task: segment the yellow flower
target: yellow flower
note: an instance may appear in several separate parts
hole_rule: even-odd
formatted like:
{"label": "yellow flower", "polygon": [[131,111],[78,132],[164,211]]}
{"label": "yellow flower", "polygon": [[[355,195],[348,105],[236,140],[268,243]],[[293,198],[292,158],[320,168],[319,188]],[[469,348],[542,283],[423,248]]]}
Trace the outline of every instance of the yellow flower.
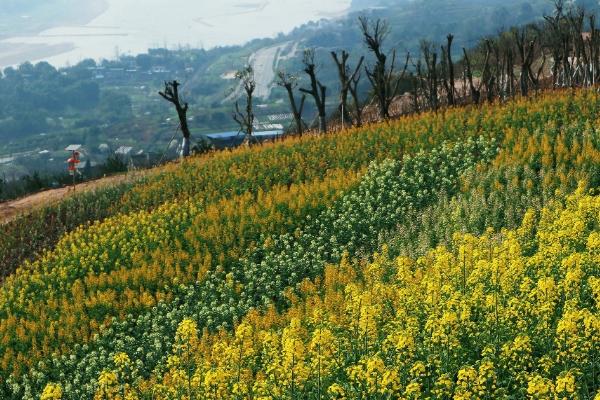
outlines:
{"label": "yellow flower", "polygon": [[407,385],[404,395],[409,399],[416,399],[414,400],[421,398],[422,391],[421,390],[421,384],[420,384],[416,382],[412,382]]}
{"label": "yellow flower", "polygon": [[131,361],[129,357],[126,353],[120,352],[113,357],[113,360],[115,364],[118,368],[123,368],[129,365]]}
{"label": "yellow flower", "polygon": [[426,367],[424,363],[420,361],[417,361],[413,366],[410,371],[410,375],[414,378],[420,378],[425,376],[426,372]]}
{"label": "yellow flower", "polygon": [[42,393],[40,400],[61,400],[62,398],[62,394],[63,394],[61,386],[56,384],[50,383],[48,384],[47,384]]}
{"label": "yellow flower", "polygon": [[453,383],[448,374],[441,374],[437,379],[434,386],[433,393],[436,398],[448,398],[452,395],[453,391]]}
{"label": "yellow flower", "polygon": [[562,372],[556,380],[555,389],[557,395],[561,398],[571,398],[577,389],[575,375],[572,370],[567,372]]}
{"label": "yellow flower", "polygon": [[99,385],[102,387],[110,387],[116,385],[118,381],[116,373],[115,373],[111,371],[105,370],[103,371],[102,371],[98,380]]}
{"label": "yellow flower", "polygon": [[117,374],[115,372],[107,370],[103,370],[100,375],[98,379],[98,388],[94,397],[95,400],[110,400],[114,399],[117,395],[119,391],[119,387]]}
{"label": "yellow flower", "polygon": [[345,400],[346,398],[346,392],[344,388],[340,385],[336,383],[334,384],[333,384],[327,389],[327,393],[331,396],[332,399],[339,400]]}
{"label": "yellow flower", "polygon": [[311,341],[309,345],[309,355],[311,362],[311,368],[322,376],[330,373],[336,362],[337,348],[338,344],[335,339],[335,335],[328,329],[317,328],[313,333]]}
{"label": "yellow flower", "polygon": [[536,374],[529,379],[527,387],[527,393],[529,399],[534,400],[550,399],[554,392],[554,386],[551,381]]}
{"label": "yellow flower", "polygon": [[464,367],[458,371],[457,383],[454,398],[456,400],[464,400],[477,398],[476,397],[478,393],[477,386],[478,376],[477,371],[472,367]]}

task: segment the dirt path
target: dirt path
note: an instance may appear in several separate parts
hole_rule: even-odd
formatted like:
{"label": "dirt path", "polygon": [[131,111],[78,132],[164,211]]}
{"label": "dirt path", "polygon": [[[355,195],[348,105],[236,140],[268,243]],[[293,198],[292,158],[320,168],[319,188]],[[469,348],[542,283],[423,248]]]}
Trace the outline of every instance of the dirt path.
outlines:
{"label": "dirt path", "polygon": [[131,173],[127,174],[117,175],[88,182],[78,184],[75,191],[70,187],[48,190],[18,199],[6,202],[0,203],[0,225],[8,222],[21,214],[27,213],[39,208],[52,204],[75,194],[99,188],[106,186],[134,180],[140,177],[139,173]]}

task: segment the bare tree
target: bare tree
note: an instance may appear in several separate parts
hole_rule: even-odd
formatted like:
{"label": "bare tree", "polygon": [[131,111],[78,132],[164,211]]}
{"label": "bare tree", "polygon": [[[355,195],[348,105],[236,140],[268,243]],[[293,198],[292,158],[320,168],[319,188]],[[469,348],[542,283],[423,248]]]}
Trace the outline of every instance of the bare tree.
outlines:
{"label": "bare tree", "polygon": [[[411,87],[411,99],[413,110],[416,113],[420,112],[419,97],[419,79],[417,75],[411,73],[410,75]],[[420,60],[418,63],[420,64]]]}
{"label": "bare tree", "polygon": [[449,106],[453,106],[456,104],[455,95],[455,77],[454,66],[452,58],[452,45],[454,37],[452,34],[447,34],[447,42],[446,46],[441,46],[442,54],[441,67],[442,79],[444,87],[446,92],[447,102]]}
{"label": "bare tree", "polygon": [[520,30],[516,29],[513,32],[521,63],[520,80],[520,90],[522,96],[527,97],[529,92],[529,82],[533,80],[533,75],[531,71],[531,67],[534,61],[536,37],[532,39],[528,40],[527,30],[524,28]]}
{"label": "bare tree", "polygon": [[382,119],[389,119],[390,115],[390,107],[398,91],[401,80],[404,78],[408,65],[410,54],[407,54],[406,61],[404,68],[399,76],[394,77],[396,57],[396,50],[392,51],[390,64],[388,68],[388,58],[383,49],[383,43],[389,34],[390,30],[388,23],[379,19],[374,22],[370,21],[367,17],[363,16],[359,18],[360,27],[363,35],[364,42],[375,58],[375,65],[371,68],[365,67],[366,73],[374,92],[378,102],[380,117]]}
{"label": "bare tree", "polygon": [[281,70],[277,74],[277,84],[285,89],[288,95],[291,109],[294,119],[296,127],[296,132],[298,135],[302,135],[305,127],[305,124],[302,118],[306,97],[305,93],[302,95],[299,106],[298,105],[294,94],[294,90],[298,85],[298,79],[296,75],[289,74]]}
{"label": "bare tree", "polygon": [[253,68],[250,65],[236,72],[236,79],[239,80],[244,92],[246,100],[246,106],[243,112],[240,109],[239,102],[236,101],[233,115],[233,119],[237,122],[240,127],[239,132],[244,132],[244,137],[243,144],[248,146],[251,142],[254,126],[255,116],[253,110],[253,97],[256,85]]}
{"label": "bare tree", "polygon": [[[415,64],[413,63],[415,70],[415,78],[413,82],[413,105],[416,112],[418,112],[423,109],[427,108],[427,94],[426,77],[424,76],[422,60],[420,58]],[[420,98],[425,97],[422,105],[420,102]]]}
{"label": "bare tree", "polygon": [[[582,8],[571,8],[565,13],[565,0],[555,0],[555,10],[552,16],[545,16],[546,25],[541,32],[540,37],[542,51],[549,48],[552,64],[553,87],[596,86],[597,72],[600,67],[600,43],[596,26],[596,19],[593,14],[587,15],[589,32],[585,32],[586,24],[586,11]],[[533,73],[530,74],[533,81]]]}
{"label": "bare tree", "polygon": [[187,102],[183,102],[180,96],[179,91],[180,83],[176,80],[165,82],[165,88],[163,92],[159,92],[159,95],[175,106],[178,116],[183,137],[181,156],[186,157],[190,155],[190,139],[191,135],[188,124],[187,117],[187,112],[189,107]]}
{"label": "bare tree", "polygon": [[463,49],[465,68],[465,76],[468,81],[472,100],[473,104],[479,104],[481,93],[479,88],[474,82],[473,77],[473,73],[471,63],[466,49],[464,47]]}
{"label": "bare tree", "polygon": [[[490,85],[492,82],[493,77],[491,71],[490,62],[490,58],[492,54],[492,48],[490,47],[484,42],[485,46],[482,46],[485,52],[484,62],[482,70],[481,78],[478,89],[481,94],[481,88],[484,87],[489,91],[491,90]],[[490,100],[489,93],[488,94],[488,100]]]}
{"label": "bare tree", "polygon": [[496,86],[498,82],[498,78],[501,71],[499,51],[497,44],[492,40],[486,39],[484,44],[486,48],[487,54],[488,63],[493,63],[493,67],[489,64],[487,71],[487,75],[483,77],[483,84],[485,87],[486,96],[489,103],[493,102],[496,95]]}
{"label": "bare tree", "polygon": [[506,88],[505,92],[508,97],[512,97],[515,96],[515,84],[514,53],[512,48],[508,48],[506,51],[506,57],[505,55],[506,60],[505,64],[506,68]]}
{"label": "bare tree", "polygon": [[358,90],[359,90],[359,84],[362,76],[360,70],[359,70],[357,74],[353,77],[350,83],[349,88],[353,101],[353,106],[355,113],[355,125],[359,127],[363,125],[363,104],[360,102]]}
{"label": "bare tree", "polygon": [[425,78],[421,81],[424,83],[430,108],[434,110],[438,110],[438,90],[439,82],[437,72],[437,52],[435,52],[432,45],[426,41],[421,41],[421,50],[425,63],[427,69]]}
{"label": "bare tree", "polygon": [[600,67],[600,51],[598,30],[596,27],[596,16],[593,14],[588,16],[589,20],[590,34],[589,38],[587,42],[589,48],[590,56],[590,62],[591,86],[595,86],[597,81],[597,74]]}
{"label": "bare tree", "polygon": [[300,88],[300,91],[313,97],[318,111],[319,125],[319,131],[324,134],[327,130],[326,111],[326,92],[327,88],[317,79],[316,74],[315,53],[314,49],[308,49],[304,51],[303,65],[304,63],[304,72],[309,76],[311,87],[310,89]]}
{"label": "bare tree", "polygon": [[573,46],[571,61],[572,69],[572,86],[579,85],[586,86],[588,78],[587,69],[589,62],[589,55],[586,50],[584,35],[585,12],[582,8],[575,10],[570,10],[567,16],[567,21],[570,27]]}
{"label": "bare tree", "polygon": [[338,69],[338,75],[340,83],[340,92],[338,109],[343,120],[346,124],[351,125],[352,121],[348,107],[348,95],[352,85],[361,68],[364,61],[364,56],[362,56],[352,72],[348,64],[348,60],[350,56],[348,52],[343,49],[340,56],[334,51],[330,52]]}
{"label": "bare tree", "polygon": [[555,3],[555,11],[553,16],[543,16],[547,24],[545,45],[550,48],[552,55],[553,62],[552,67],[553,85],[555,88],[561,84],[561,80],[560,71],[562,63],[563,51],[564,31],[562,26],[563,14],[563,0],[557,0]]}

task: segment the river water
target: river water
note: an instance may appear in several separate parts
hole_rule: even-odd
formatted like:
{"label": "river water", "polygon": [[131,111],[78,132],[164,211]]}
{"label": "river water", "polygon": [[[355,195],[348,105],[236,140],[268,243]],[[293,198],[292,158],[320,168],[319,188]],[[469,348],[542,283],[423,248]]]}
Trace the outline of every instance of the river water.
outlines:
{"label": "river water", "polygon": [[216,46],[242,44],[254,38],[271,37],[281,32],[287,32],[297,26],[309,21],[343,15],[350,6],[351,0],[106,0],[108,4],[107,10],[84,26],[62,26],[51,28],[34,36],[14,37],[0,41],[0,67],[17,64],[26,61],[38,61],[45,60],[57,66],[73,64],[87,58],[99,59],[106,58],[110,59],[119,54],[136,54],[144,52],[151,47],[169,47],[187,46],[210,48]]}

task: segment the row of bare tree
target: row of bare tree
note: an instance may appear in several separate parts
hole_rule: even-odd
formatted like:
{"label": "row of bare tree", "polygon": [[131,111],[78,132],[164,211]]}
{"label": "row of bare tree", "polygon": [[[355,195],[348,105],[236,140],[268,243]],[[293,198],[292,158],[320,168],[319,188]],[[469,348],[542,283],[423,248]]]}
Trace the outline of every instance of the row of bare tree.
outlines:
{"label": "row of bare tree", "polygon": [[[544,17],[543,22],[509,30],[493,38],[486,38],[471,51],[463,49],[463,58],[456,66],[452,60],[453,35],[448,35],[446,44],[437,51],[430,43],[421,42],[421,58],[414,63],[414,72],[410,74],[412,89],[412,112],[427,109],[437,110],[441,106],[451,106],[469,102],[477,104],[483,101],[506,100],[519,95],[526,97],[533,91],[552,88],[596,86],[600,69],[600,37],[595,21],[595,16],[579,8],[566,8],[563,0],[556,0],[553,15]],[[462,75],[456,76],[454,72],[457,66]]]}
{"label": "row of bare tree", "polygon": [[[339,80],[338,104],[335,118],[344,126],[360,126],[367,120],[386,120],[396,115],[470,103],[479,104],[483,101],[505,101],[519,95],[526,97],[533,91],[550,88],[595,86],[599,78],[600,64],[600,32],[596,27],[594,15],[587,15],[583,9],[566,8],[563,0],[555,0],[554,15],[544,17],[543,22],[503,32],[496,37],[483,39],[473,50],[462,49],[463,58],[456,63],[452,58],[454,36],[449,34],[444,45],[438,47],[422,40],[419,58],[407,53],[400,67],[396,50],[385,51],[385,43],[391,28],[385,20],[360,17],[359,24],[364,43],[370,54],[370,63],[361,55],[353,65],[348,51],[332,51],[331,56],[337,68]],[[307,97],[313,98],[318,117],[318,129],[322,134],[328,131],[328,120],[326,110],[327,88],[319,78],[315,49],[306,49],[303,58],[303,72],[308,78],[309,87],[300,87],[300,75],[280,70],[275,83],[286,91],[294,121],[294,132],[300,135],[311,127],[303,119]],[[252,68],[247,67],[236,74],[245,98],[245,108],[236,101],[233,117],[246,137],[244,143],[250,143],[254,127],[253,98],[256,85]],[[178,96],[178,82],[165,82],[165,91],[159,94],[176,106],[184,136],[184,148],[189,152],[189,131],[185,115],[188,107]],[[370,89],[367,101],[360,101],[359,85],[364,75],[368,81]],[[406,94],[400,95],[400,88],[405,88]]]}
{"label": "row of bare tree", "polygon": [[[370,83],[374,100],[377,105],[381,119],[390,119],[390,107],[397,94],[401,82],[406,73],[410,57],[408,56],[401,72],[397,73],[396,56],[395,49],[388,55],[383,48],[384,43],[390,31],[388,23],[380,19],[373,21],[361,16],[359,20],[364,42],[375,60],[373,65],[365,65],[365,56],[361,56],[354,66],[350,64],[350,54],[345,50],[330,52],[331,56],[336,66],[339,80],[339,91],[337,113],[345,126],[362,125],[364,104],[359,97],[359,85],[364,73]],[[310,88],[299,87],[299,76],[280,70],[277,75],[277,84],[286,90],[290,101],[290,105],[295,124],[295,132],[301,134],[309,127],[302,118],[306,96],[312,96],[318,113],[318,124],[319,132],[323,133],[327,131],[326,99],[327,89],[317,77],[317,69],[314,49],[306,49],[303,55],[303,72],[309,77]],[[298,102],[294,91],[297,87],[302,96]]]}
{"label": "row of bare tree", "polygon": [[[493,38],[485,38],[473,50],[462,49],[463,58],[457,62],[452,59],[454,36],[450,33],[446,38],[446,43],[438,48],[427,41],[422,41],[419,58],[407,54],[402,68],[397,68],[397,51],[385,52],[384,45],[391,28],[384,20],[372,21],[365,17],[358,18],[364,42],[373,59],[372,65],[366,65],[364,55],[352,68],[349,64],[350,55],[346,51],[330,52],[338,70],[339,82],[339,100],[336,119],[348,126],[352,124],[359,126],[364,122],[364,105],[369,106],[370,119],[386,120],[395,115],[469,103],[479,104],[483,101],[507,100],[518,95],[526,97],[533,91],[547,88],[596,86],[600,64],[600,35],[595,22],[595,16],[582,9],[566,8],[563,0],[556,0],[553,15],[544,17],[543,22],[509,30]],[[299,108],[293,93],[298,77],[280,71],[277,83],[288,91],[297,134],[308,128],[301,118],[306,94],[313,96],[318,110],[320,132],[327,131],[324,98],[327,90],[316,77],[314,50],[306,50],[304,60],[304,72],[310,77],[311,89],[299,88],[302,95]],[[358,88],[363,70],[370,84],[370,96],[367,102],[360,102]],[[410,88],[405,95],[399,96],[400,87]],[[348,104],[349,94],[352,98],[352,105]]]}

